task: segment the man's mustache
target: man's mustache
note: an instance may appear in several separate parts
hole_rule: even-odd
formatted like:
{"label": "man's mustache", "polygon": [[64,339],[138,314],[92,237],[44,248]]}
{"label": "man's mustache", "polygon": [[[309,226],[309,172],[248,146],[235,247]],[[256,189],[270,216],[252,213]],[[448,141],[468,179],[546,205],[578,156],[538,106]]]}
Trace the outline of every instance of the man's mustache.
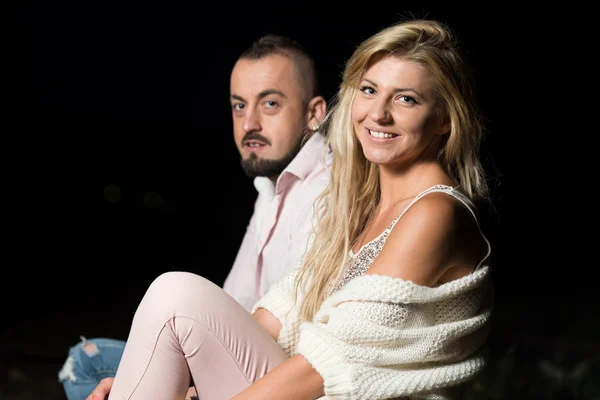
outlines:
{"label": "man's mustache", "polygon": [[267,138],[256,132],[249,132],[243,137],[242,141],[242,145],[251,140],[255,140],[263,142],[268,145],[271,145],[270,141]]}

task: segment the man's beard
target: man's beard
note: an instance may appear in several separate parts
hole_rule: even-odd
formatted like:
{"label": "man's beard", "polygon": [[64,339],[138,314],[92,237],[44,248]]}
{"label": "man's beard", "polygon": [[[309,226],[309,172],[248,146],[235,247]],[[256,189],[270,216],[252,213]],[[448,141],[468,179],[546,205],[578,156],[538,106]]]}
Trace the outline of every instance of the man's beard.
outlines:
{"label": "man's beard", "polygon": [[254,153],[251,153],[249,159],[241,159],[241,165],[244,172],[248,177],[252,178],[260,176],[271,177],[275,177],[281,174],[283,171],[296,156],[302,147],[302,142],[300,139],[296,144],[284,157],[275,160],[263,159],[258,156]]}

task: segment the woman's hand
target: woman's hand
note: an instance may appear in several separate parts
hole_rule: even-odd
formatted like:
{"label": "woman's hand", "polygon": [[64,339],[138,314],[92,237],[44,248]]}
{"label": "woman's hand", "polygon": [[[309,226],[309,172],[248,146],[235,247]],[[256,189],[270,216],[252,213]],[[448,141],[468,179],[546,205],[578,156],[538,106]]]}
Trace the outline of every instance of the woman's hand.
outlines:
{"label": "woman's hand", "polygon": [[[112,387],[115,378],[110,377],[108,378],[103,378],[100,382],[90,395],[85,400],[105,400],[108,396]],[[185,398],[185,400],[191,400],[198,399],[195,389],[193,386],[189,388]]]}
{"label": "woman's hand", "polygon": [[112,377],[108,377],[101,380],[94,390],[92,392],[85,400],[105,400],[108,396],[112,387],[114,380]]}

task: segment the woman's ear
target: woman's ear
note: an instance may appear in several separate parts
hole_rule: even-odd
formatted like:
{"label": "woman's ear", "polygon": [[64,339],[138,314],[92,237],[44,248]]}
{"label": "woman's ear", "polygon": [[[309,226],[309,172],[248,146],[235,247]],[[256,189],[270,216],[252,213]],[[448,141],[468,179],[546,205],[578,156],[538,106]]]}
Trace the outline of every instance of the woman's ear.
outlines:
{"label": "woman's ear", "polygon": [[438,133],[440,135],[444,135],[449,133],[450,131],[451,124],[449,120],[447,120],[441,124]]}
{"label": "woman's ear", "polygon": [[451,121],[448,115],[445,111],[442,111],[438,117],[439,122],[438,123],[437,135],[444,135],[450,132],[451,126]]}

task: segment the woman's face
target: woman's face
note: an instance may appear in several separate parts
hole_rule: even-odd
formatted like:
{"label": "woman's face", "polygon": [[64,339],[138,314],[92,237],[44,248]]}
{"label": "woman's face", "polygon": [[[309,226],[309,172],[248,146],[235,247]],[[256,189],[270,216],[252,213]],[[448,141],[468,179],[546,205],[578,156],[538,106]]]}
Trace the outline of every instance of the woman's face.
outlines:
{"label": "woman's face", "polygon": [[439,111],[435,84],[432,76],[421,64],[396,57],[385,57],[374,64],[367,70],[362,79],[352,105],[352,120],[355,133],[361,144],[365,158],[378,165],[401,165],[432,157],[436,158],[442,142],[442,136],[449,131],[450,124]]}

